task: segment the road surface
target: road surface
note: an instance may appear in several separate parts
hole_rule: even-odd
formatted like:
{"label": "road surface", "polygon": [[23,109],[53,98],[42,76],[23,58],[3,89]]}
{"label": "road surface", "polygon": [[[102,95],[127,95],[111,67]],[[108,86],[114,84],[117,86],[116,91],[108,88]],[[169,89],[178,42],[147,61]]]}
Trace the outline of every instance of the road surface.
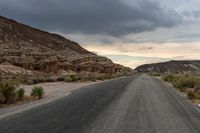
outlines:
{"label": "road surface", "polygon": [[45,105],[5,118],[0,120],[0,133],[200,133],[200,112],[197,110],[188,102],[169,86],[158,79],[149,76],[145,74],[137,74],[136,76],[113,80],[82,88],[79,90],[66,97]]}

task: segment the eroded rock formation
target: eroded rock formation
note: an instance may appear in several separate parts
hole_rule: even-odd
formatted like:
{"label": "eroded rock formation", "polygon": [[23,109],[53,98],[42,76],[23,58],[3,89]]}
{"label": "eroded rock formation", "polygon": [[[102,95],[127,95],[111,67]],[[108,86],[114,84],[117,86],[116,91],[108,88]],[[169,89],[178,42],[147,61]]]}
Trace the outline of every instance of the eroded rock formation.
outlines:
{"label": "eroded rock formation", "polygon": [[6,18],[0,16],[0,64],[5,62],[9,62],[13,65],[29,70],[34,71],[40,71],[50,73],[59,73],[66,69],[66,71],[70,70],[78,73],[83,71],[105,73],[109,74],[116,73],[131,72],[131,69],[114,63],[109,59],[105,57],[98,56],[95,54],[88,51],[83,48],[78,44],[63,37],[58,35],[46,32],[27,26]]}

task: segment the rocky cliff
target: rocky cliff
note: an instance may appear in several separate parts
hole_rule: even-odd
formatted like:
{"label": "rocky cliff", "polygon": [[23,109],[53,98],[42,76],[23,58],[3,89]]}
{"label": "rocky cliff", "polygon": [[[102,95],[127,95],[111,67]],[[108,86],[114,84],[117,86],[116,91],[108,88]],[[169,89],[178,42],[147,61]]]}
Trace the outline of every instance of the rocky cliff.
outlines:
{"label": "rocky cliff", "polygon": [[59,35],[55,34],[48,33],[17,22],[0,16],[0,64],[6,62],[7,62],[15,66],[20,67],[27,70],[33,71],[37,71],[49,73],[57,73],[55,74],[61,73],[64,71],[83,72],[81,71],[94,72],[104,73],[108,74],[117,73],[131,72],[132,70],[128,68],[121,65],[115,64],[109,59],[105,57],[102,57],[90,52],[83,48],[77,43],[69,40]]}

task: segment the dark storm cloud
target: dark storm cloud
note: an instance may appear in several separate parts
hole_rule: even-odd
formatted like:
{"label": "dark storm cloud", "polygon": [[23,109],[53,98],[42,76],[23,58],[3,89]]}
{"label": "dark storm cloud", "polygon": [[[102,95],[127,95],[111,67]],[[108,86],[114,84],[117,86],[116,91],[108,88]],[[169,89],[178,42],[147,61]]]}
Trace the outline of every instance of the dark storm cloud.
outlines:
{"label": "dark storm cloud", "polygon": [[200,10],[197,10],[192,12],[194,17],[199,18],[200,16]]}
{"label": "dark storm cloud", "polygon": [[157,2],[149,0],[132,0],[129,7],[124,1],[120,0],[55,0],[8,0],[6,1],[0,1],[0,13],[5,16],[10,17],[17,20],[27,24],[40,28],[51,31],[57,31],[65,33],[71,33],[94,34],[103,34],[113,36],[120,36],[132,33],[138,33],[146,31],[151,31],[159,27],[171,27],[175,26],[181,22],[181,18],[175,11],[167,9],[163,7]]}

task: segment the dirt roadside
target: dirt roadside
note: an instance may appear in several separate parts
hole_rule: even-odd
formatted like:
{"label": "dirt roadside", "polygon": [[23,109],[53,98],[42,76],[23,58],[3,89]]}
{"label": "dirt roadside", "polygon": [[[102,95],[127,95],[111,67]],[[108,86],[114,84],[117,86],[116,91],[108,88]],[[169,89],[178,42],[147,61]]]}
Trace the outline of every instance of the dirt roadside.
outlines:
{"label": "dirt roadside", "polygon": [[43,99],[30,102],[22,103],[17,104],[8,106],[9,107],[0,108],[0,119],[26,110],[42,105],[53,101],[68,95],[73,91],[82,87],[90,85],[101,82],[103,81],[99,81],[97,82],[87,82],[69,83],[62,82],[48,83],[44,83],[33,85],[22,85],[21,88],[22,86],[25,90],[25,95],[29,96],[33,87],[36,86],[40,86],[44,88],[45,90],[45,95]]}

